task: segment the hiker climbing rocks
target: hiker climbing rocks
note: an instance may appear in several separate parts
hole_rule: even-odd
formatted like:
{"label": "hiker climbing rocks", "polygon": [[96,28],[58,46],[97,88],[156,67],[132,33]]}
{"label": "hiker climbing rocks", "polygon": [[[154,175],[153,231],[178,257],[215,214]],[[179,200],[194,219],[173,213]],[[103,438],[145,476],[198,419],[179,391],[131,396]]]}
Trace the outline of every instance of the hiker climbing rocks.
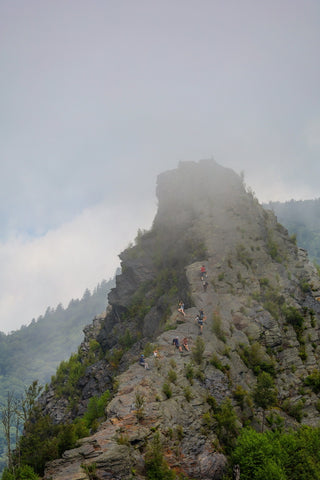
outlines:
{"label": "hiker climbing rocks", "polygon": [[203,288],[204,292],[206,292],[208,285],[208,283],[205,279],[203,282]]}
{"label": "hiker climbing rocks", "polygon": [[207,276],[206,267],[203,265],[202,264],[200,271],[200,276],[202,282],[206,277],[207,279]]}
{"label": "hiker climbing rocks", "polygon": [[173,342],[172,342],[179,351],[182,352],[182,348],[180,344],[178,336],[176,336],[173,340]]}
{"label": "hiker climbing rocks", "polygon": [[197,315],[195,320],[198,324],[199,325],[200,335],[202,334],[203,326],[204,322],[206,318],[204,314],[203,310],[200,310],[198,315]]}
{"label": "hiker climbing rocks", "polygon": [[179,306],[178,311],[185,316],[184,308],[184,304],[181,300],[179,303]]}
{"label": "hiker climbing rocks", "polygon": [[149,366],[147,362],[145,361],[144,354],[141,354],[140,358],[139,359],[139,365],[143,366],[145,369],[149,370]]}
{"label": "hiker climbing rocks", "polygon": [[184,339],[183,337],[182,344],[185,350],[189,351],[188,352],[190,351],[188,343],[188,340],[186,336]]}

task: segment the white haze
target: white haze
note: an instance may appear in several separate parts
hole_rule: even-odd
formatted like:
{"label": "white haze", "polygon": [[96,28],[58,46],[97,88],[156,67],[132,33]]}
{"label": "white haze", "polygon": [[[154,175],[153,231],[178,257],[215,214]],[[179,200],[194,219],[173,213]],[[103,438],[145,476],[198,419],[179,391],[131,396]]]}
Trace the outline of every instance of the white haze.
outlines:
{"label": "white haze", "polygon": [[119,263],[117,255],[135,236],[138,228],[149,228],[156,209],[155,188],[157,173],[176,167],[179,161],[213,157],[222,165],[245,173],[245,180],[261,201],[318,198],[320,169],[320,54],[320,3],[316,0],[273,0],[261,2],[254,0],[164,0],[160,2],[143,0],[114,2],[110,0],[55,0],[17,0],[12,2],[0,2],[0,167],[0,330],[9,332],[43,314],[46,308],[82,295],[85,288],[93,288],[103,279],[110,279]]}
{"label": "white haze", "polygon": [[[120,206],[110,209],[105,205],[101,205],[85,210],[71,221],[64,224],[57,229],[49,231],[45,236],[29,239],[16,238],[0,246],[0,257],[2,267],[0,273],[0,284],[5,286],[0,299],[0,308],[3,324],[10,331],[17,329],[23,324],[29,323],[32,318],[44,313],[47,307],[56,307],[60,302],[66,307],[72,298],[81,298],[86,288],[93,289],[101,280],[113,277],[119,264],[118,254],[127,247],[129,243],[128,239],[134,240],[139,228],[149,228],[154,214],[154,209],[150,208],[148,213],[143,207],[144,219],[149,216],[149,220],[142,225],[138,223],[139,213],[142,209],[140,205],[132,205]],[[5,321],[5,314],[9,317],[10,321]]]}

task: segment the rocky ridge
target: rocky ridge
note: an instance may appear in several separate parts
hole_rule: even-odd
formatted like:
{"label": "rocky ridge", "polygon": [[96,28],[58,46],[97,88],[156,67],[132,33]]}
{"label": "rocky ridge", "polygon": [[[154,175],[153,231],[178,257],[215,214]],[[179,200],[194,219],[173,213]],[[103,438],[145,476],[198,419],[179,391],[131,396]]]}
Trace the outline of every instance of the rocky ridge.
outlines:
{"label": "rocky ridge", "polygon": [[[67,422],[85,410],[89,398],[108,389],[114,394],[106,409],[106,418],[95,433],[81,440],[76,448],[65,452],[60,459],[47,463],[44,480],[82,480],[90,478],[90,468],[94,468],[96,479],[146,479],[145,454],[155,432],[160,432],[165,458],[170,468],[192,479],[221,479],[227,462],[214,425],[208,426],[204,420],[212,398],[220,405],[229,397],[237,414],[237,428],[247,421],[259,428],[263,412],[248,401],[244,406],[238,403],[235,391],[240,388],[249,395],[256,383],[258,370],[273,371],[278,394],[277,415],[280,410],[286,426],[294,426],[298,423],[287,406],[301,405],[301,422],[310,425],[318,424],[317,395],[305,386],[304,379],[316,369],[319,359],[320,282],[316,269],[309,263],[307,253],[297,247],[271,211],[264,210],[251,193],[247,193],[239,176],[211,161],[181,163],[177,169],[159,176],[157,190],[159,208],[151,231],[141,235],[134,246],[121,254],[122,274],[118,276],[116,288],[109,295],[109,309],[104,317],[94,319],[79,350],[84,357],[90,353],[90,340],[98,342],[104,354],[89,366],[77,385],[81,394],[76,411],[70,409],[68,398],[57,398],[53,384],[41,399],[43,413],[49,413],[56,422]],[[172,344],[173,336],[188,337],[190,347],[196,348],[202,338],[205,350],[199,363],[191,352],[179,352]],[[151,370],[144,370],[137,362],[138,354],[150,344],[158,349],[160,357],[146,356]],[[284,311],[300,312],[304,328],[299,332]],[[194,320],[200,308],[204,310],[206,318],[202,337]],[[199,273],[203,263],[208,271],[208,289],[204,291]],[[185,318],[177,312],[177,301],[180,297],[186,301]],[[127,331],[132,344],[123,349],[123,338]],[[122,344],[121,357],[115,366],[114,359]]]}

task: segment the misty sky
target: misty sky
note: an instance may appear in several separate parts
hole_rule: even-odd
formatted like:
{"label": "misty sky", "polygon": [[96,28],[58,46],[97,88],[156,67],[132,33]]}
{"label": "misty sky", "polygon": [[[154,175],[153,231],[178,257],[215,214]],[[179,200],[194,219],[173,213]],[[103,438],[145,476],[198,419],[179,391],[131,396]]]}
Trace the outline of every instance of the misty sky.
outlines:
{"label": "misty sky", "polygon": [[138,228],[150,228],[156,208],[155,187],[157,173],[176,167],[179,161],[214,157],[217,162],[238,172],[244,171],[246,184],[251,187],[260,201],[316,198],[320,196],[319,180],[320,126],[320,0],[85,0],[0,0],[0,160],[1,164],[0,241],[0,331],[8,332],[26,324],[60,302],[66,307],[70,299],[81,297],[86,287],[92,289],[103,279],[112,277],[118,265],[118,254],[134,239]]}

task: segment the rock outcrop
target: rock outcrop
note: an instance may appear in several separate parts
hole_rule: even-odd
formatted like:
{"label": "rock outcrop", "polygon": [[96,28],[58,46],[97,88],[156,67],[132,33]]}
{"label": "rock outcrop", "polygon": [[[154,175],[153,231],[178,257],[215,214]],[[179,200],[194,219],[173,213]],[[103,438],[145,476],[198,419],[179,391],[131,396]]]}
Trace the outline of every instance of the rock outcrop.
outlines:
{"label": "rock outcrop", "polygon": [[[48,413],[57,422],[70,421],[84,412],[90,397],[109,389],[113,396],[106,408],[106,417],[92,435],[81,440],[74,449],[65,451],[61,458],[47,463],[44,480],[124,479],[146,479],[145,457],[155,435],[159,434],[166,462],[170,469],[191,479],[220,480],[224,474],[227,462],[223,447],[223,428],[212,414],[213,410],[229,401],[238,416],[234,428],[237,432],[245,422],[260,425],[263,412],[247,401],[260,371],[272,372],[278,392],[278,409],[286,425],[297,426],[297,419],[288,407],[300,404],[302,409],[301,422],[312,426],[318,422],[317,397],[303,382],[316,368],[319,361],[320,282],[316,269],[309,263],[307,253],[297,247],[271,211],[264,210],[252,194],[247,192],[239,176],[211,161],[181,163],[178,169],[159,175],[157,189],[159,208],[151,230],[138,236],[136,244],[121,254],[122,272],[109,296],[109,308],[105,316],[94,321],[79,349],[80,358],[91,356],[91,362],[76,386],[79,397],[76,409],[66,397],[56,395],[54,381],[41,399],[43,414]],[[188,338],[190,350],[180,352],[171,344],[175,336]],[[206,316],[202,336],[195,318],[201,308]],[[150,369],[144,369],[136,361],[144,348]],[[206,290],[200,278],[200,265],[206,266],[208,284]],[[176,310],[179,298],[185,302],[185,317]],[[159,357],[153,357],[152,348],[158,349]],[[92,349],[93,341],[99,344],[99,349]],[[242,391],[242,402],[238,397],[236,391]],[[93,468],[95,477],[89,475]]]}

